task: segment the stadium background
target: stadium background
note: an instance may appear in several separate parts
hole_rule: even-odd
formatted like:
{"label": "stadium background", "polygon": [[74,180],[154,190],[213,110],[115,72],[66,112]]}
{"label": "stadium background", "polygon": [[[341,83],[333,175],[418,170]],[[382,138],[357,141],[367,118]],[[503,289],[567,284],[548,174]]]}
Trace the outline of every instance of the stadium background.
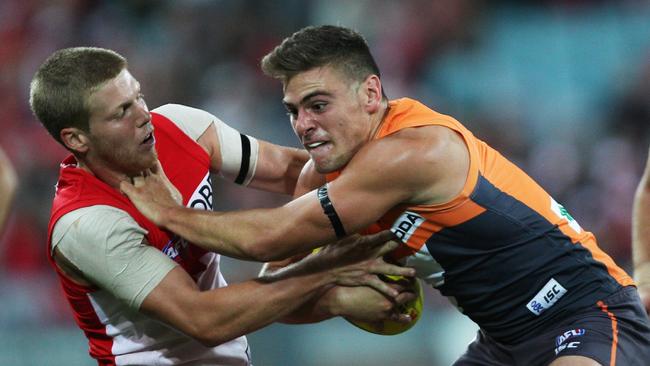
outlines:
{"label": "stadium background", "polygon": [[[258,60],[284,37],[305,25],[330,23],[352,27],[365,34],[382,70],[388,97],[412,96],[420,99],[439,111],[453,115],[535,177],[584,226],[597,234],[601,246],[629,271],[630,267],[630,213],[634,188],[640,175],[650,136],[650,1],[561,1],[393,1],[389,0],[165,1],[4,0],[0,2],[0,141],[17,167],[21,183],[7,230],[0,239],[0,365],[91,365],[83,336],[75,327],[44,254],[47,218],[58,164],[65,154],[32,116],[27,105],[29,80],[38,66],[53,50],[67,46],[92,45],[115,49],[129,59],[132,73],[141,81],[150,109],[168,101],[204,108],[244,132],[276,143],[297,145],[281,105],[280,84],[261,75]],[[401,336],[383,337],[365,333],[340,320],[305,326],[274,325],[250,335],[255,365],[448,365],[472,338],[475,327],[432,291],[427,291],[425,314],[415,328]],[[215,199],[217,210],[280,205],[286,197],[262,195],[216,180]],[[260,265],[227,260],[224,268],[230,283],[255,276]]]}

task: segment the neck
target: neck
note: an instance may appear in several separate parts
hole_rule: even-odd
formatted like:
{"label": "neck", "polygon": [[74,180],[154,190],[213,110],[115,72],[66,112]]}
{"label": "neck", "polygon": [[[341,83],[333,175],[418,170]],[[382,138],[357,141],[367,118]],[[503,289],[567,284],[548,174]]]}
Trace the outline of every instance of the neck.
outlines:
{"label": "neck", "polygon": [[382,100],[380,108],[376,113],[372,115],[371,128],[371,132],[369,136],[370,140],[376,136],[387,115],[390,108],[387,100]]}
{"label": "neck", "polygon": [[77,167],[87,172],[113,188],[119,190],[120,182],[130,180],[127,174],[117,173],[107,168],[101,167],[97,167],[93,166],[87,162],[80,158],[76,157],[77,163]]}

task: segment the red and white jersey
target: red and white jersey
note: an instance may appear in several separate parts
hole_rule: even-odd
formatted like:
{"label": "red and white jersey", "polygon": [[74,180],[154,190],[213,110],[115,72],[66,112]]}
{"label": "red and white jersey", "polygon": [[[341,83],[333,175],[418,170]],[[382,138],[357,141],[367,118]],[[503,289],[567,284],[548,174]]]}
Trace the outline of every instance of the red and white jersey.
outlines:
{"label": "red and white jersey", "polygon": [[[206,347],[194,339],[155,319],[144,315],[110,292],[102,288],[82,286],[72,281],[61,272],[54,262],[51,253],[53,227],[62,216],[76,210],[98,205],[114,207],[129,214],[146,233],[147,241],[188,272],[202,291],[227,286],[219,268],[220,255],[205,251],[166,231],[160,229],[139,213],[129,200],[118,191],[86,172],[78,168],[74,157],[70,156],[62,162],[50,219],[48,241],[48,256],[58,275],[65,295],[70,303],[76,321],[89,340],[89,353],[101,365],[250,365],[250,356],[246,338],[242,336],[216,347]],[[206,152],[173,122],[163,115],[152,112],[156,149],[165,173],[181,193],[186,206],[198,209],[212,209],[212,189],[210,177],[210,159]]]}

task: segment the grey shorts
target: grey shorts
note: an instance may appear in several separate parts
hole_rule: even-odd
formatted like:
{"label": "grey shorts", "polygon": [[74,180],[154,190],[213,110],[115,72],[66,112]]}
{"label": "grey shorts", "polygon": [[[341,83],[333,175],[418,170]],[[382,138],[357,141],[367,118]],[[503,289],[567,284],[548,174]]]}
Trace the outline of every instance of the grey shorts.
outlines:
{"label": "grey shorts", "polygon": [[500,343],[479,330],[476,338],[468,347],[467,351],[455,362],[453,366],[522,365],[528,366],[539,365],[547,365],[558,357],[572,355],[584,356],[593,359],[602,365],[619,366],[650,366],[650,322],[635,287],[630,286],[622,289],[599,302],[592,308],[576,314],[539,334],[522,334],[522,342],[510,345]]}

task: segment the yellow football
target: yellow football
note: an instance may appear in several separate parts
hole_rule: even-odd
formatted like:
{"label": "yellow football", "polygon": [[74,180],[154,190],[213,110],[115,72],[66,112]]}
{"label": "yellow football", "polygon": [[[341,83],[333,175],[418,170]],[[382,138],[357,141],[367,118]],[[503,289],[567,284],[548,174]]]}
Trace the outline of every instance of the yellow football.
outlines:
{"label": "yellow football", "polygon": [[[372,322],[356,321],[347,319],[349,322],[358,327],[369,332],[381,335],[394,335],[402,333],[408,330],[414,326],[421,316],[423,307],[423,289],[419,280],[415,279],[411,282],[414,292],[418,295],[415,299],[399,306],[399,311],[403,314],[407,314],[411,316],[412,321],[409,323],[401,323],[391,320],[387,320],[379,322]],[[402,276],[395,276],[385,275],[383,279],[388,282],[410,281]]]}

